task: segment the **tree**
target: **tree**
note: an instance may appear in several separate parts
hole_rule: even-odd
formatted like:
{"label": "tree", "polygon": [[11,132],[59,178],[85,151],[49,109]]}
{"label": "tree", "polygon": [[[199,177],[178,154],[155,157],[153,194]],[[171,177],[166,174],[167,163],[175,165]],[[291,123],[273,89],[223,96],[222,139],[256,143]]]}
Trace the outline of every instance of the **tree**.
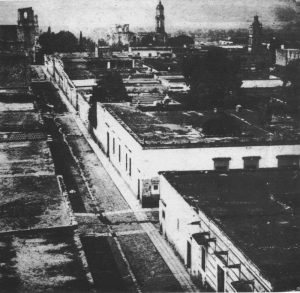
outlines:
{"label": "tree", "polygon": [[82,31],[80,31],[79,44],[79,51],[82,52],[83,50],[83,38]]}
{"label": "tree", "polygon": [[219,112],[221,113],[215,113],[214,116],[209,119],[205,122],[204,123],[202,127],[203,131],[204,134],[210,136],[233,136],[240,135],[241,129],[240,125],[234,117],[230,116],[223,112]]}
{"label": "tree", "polygon": [[60,31],[59,33],[55,35],[55,47],[58,53],[59,52],[76,52],[78,49],[78,40],[74,34],[68,31]]}
{"label": "tree", "polygon": [[42,52],[46,54],[52,54],[55,52],[76,52],[78,49],[78,40],[73,33],[72,33],[68,31],[61,31],[57,34],[53,33],[48,29],[49,30],[45,33],[41,34],[39,38],[39,42],[42,48]]}
{"label": "tree", "polygon": [[187,82],[190,86],[190,91],[188,103],[195,106],[199,106],[203,108],[207,108],[222,107],[226,106],[225,99],[230,97],[238,91],[242,83],[239,73],[240,69],[240,60],[236,59],[230,59],[227,55],[227,51],[221,48],[215,48],[208,49],[208,51],[202,58],[198,55],[188,58],[183,61],[182,70]]}
{"label": "tree", "polygon": [[103,39],[99,39],[98,42],[98,46],[107,46],[110,44],[106,43],[108,42]]}
{"label": "tree", "polygon": [[171,38],[168,39],[168,44],[171,46],[178,47],[182,47],[195,44],[194,43],[194,39],[192,37],[185,35],[181,35]]}
{"label": "tree", "polygon": [[[290,109],[291,110],[295,112],[298,112],[299,108],[300,90],[300,59],[296,60],[294,60],[289,63],[285,68],[282,75],[282,79],[284,83],[284,87],[286,88],[287,96],[287,102]],[[288,83],[290,83],[290,87],[286,87]]]}
{"label": "tree", "polygon": [[122,77],[121,77],[120,73],[116,72],[108,72],[100,82],[99,81],[97,85],[93,90],[93,95],[96,100],[100,102],[120,102],[129,101],[127,94],[126,89],[123,83]]}
{"label": "tree", "polygon": [[146,35],[141,38],[140,45],[143,46],[149,46],[154,44],[155,42],[152,35],[150,34],[148,34]]}

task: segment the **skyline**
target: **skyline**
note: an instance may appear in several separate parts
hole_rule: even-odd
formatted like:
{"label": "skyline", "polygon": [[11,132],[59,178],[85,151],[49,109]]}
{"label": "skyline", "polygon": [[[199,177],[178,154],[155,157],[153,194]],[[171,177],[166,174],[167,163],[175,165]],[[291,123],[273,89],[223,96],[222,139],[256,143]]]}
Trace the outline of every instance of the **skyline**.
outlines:
{"label": "skyline", "polygon": [[[128,23],[131,29],[138,28],[148,30],[154,30],[155,21],[154,23],[155,10],[158,0],[102,0],[98,1],[80,0],[72,0],[67,2],[59,0],[24,0],[20,1],[0,1],[0,18],[1,24],[16,24],[17,18],[17,9],[19,8],[32,6],[35,12],[39,17],[39,21],[40,27],[44,29],[49,26],[55,31],[62,30],[69,30],[75,32],[83,31],[90,32],[97,28],[109,29],[116,24],[123,24]],[[176,0],[161,0],[165,7],[166,25],[166,31],[171,32],[179,30],[214,29],[222,28],[227,29],[236,28],[248,28],[253,19],[253,16],[257,14],[265,27],[271,26],[278,27],[285,23],[281,20],[293,20],[295,8],[295,0],[252,0],[251,2],[243,0],[188,0],[184,1]]]}

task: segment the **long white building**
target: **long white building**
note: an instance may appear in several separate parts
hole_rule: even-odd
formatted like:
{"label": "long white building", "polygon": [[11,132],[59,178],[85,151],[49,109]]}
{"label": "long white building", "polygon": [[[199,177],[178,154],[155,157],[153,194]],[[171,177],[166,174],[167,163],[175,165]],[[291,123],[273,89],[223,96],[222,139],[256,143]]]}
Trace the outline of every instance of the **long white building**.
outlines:
{"label": "long white building", "polygon": [[188,271],[199,286],[204,286],[203,291],[232,292],[264,292],[273,291],[278,292],[300,290],[300,253],[299,249],[300,237],[299,199],[300,181],[299,169],[279,168],[266,168],[257,170],[204,171],[162,172],[160,180],[160,226],[162,234],[167,238],[185,264]]}
{"label": "long white building", "polygon": [[281,127],[280,123],[274,124],[272,130],[266,130],[254,123],[255,113],[247,110],[227,112],[224,116],[234,121],[236,129],[233,133],[222,135],[206,134],[202,128],[208,128],[209,123],[222,128],[223,121],[218,113],[190,111],[142,111],[125,104],[99,104],[97,106],[97,126],[93,129],[95,138],[102,149],[136,195],[143,205],[157,205],[160,194],[158,172],[174,170],[201,170],[255,168],[274,168],[280,165],[294,165],[299,166],[300,149],[299,145],[300,139],[299,132],[286,127]]}

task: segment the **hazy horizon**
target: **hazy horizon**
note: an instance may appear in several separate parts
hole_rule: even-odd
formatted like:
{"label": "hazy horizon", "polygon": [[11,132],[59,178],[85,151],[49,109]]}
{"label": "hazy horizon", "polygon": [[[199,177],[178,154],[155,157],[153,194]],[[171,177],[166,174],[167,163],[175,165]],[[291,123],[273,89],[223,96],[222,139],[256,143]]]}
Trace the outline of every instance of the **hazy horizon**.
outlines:
{"label": "hazy horizon", "polygon": [[[143,28],[146,30],[154,30],[155,23],[154,18],[155,14],[155,10],[158,0],[100,0],[96,1],[86,0],[70,0],[66,1],[56,0],[22,0],[20,1],[0,1],[0,20],[1,24],[16,24],[17,20],[17,9],[19,8],[32,6],[39,18],[39,23],[40,27],[45,28],[51,26],[54,31],[63,30],[69,30],[76,33],[82,30],[89,34],[96,28],[108,29],[118,23],[122,24],[129,23],[131,28]],[[252,21],[254,15],[258,14],[264,26],[277,28],[287,22],[295,19],[295,0],[252,0],[252,1],[240,0],[162,0],[165,7],[166,25],[166,32],[172,32],[179,30],[218,29],[230,29],[247,28]]]}

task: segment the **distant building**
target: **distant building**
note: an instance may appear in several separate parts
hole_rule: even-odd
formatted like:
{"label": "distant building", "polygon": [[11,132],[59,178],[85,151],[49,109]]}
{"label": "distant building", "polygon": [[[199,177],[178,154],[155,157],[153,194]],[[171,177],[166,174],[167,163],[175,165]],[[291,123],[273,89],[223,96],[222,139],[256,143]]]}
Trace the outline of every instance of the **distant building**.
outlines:
{"label": "distant building", "polygon": [[152,46],[153,45],[157,46],[158,45],[162,45],[166,43],[168,36],[165,30],[165,20],[164,7],[161,1],[160,0],[157,6],[156,5],[155,24],[155,31],[149,32],[138,32],[136,36],[137,38],[137,43],[140,47],[141,43],[143,45],[148,45]]}
{"label": "distant building", "polygon": [[259,21],[259,19],[257,15],[255,17],[254,15],[254,20],[249,30],[249,37],[248,50],[254,54],[260,53],[262,48],[262,25]]}
{"label": "distant building", "polygon": [[283,66],[284,66],[288,65],[291,61],[300,59],[300,49],[278,49],[280,50],[276,50],[276,65]]}
{"label": "distant building", "polygon": [[144,42],[145,42],[149,45],[165,44],[168,36],[165,31],[165,22],[164,7],[160,0],[156,8],[155,23],[155,31],[149,32],[142,32],[134,33],[129,30],[129,24],[122,24],[124,25],[117,24],[111,33],[107,37],[107,41],[109,45],[139,45]]}
{"label": "distant building", "polygon": [[300,235],[299,231],[300,227],[299,206],[297,202],[300,195],[300,174],[299,167],[289,169],[285,167],[255,170],[254,160],[245,161],[245,169],[212,171],[162,172],[160,179],[160,193],[161,197],[159,213],[161,230],[184,262],[195,283],[206,285],[206,292],[267,292],[298,291],[300,286],[300,255],[299,251]]}
{"label": "distant building", "polygon": [[34,10],[31,7],[27,8],[18,9],[18,20],[17,25],[0,25],[0,53],[22,53],[27,55],[31,57],[32,61],[35,61],[35,56],[37,44],[37,40],[39,35],[38,16],[34,14]]}
{"label": "distant building", "polygon": [[129,30],[129,24],[126,24],[122,25],[118,24],[117,26],[116,24],[114,31],[107,37],[107,41],[109,44],[110,45],[129,45],[135,42],[136,40],[135,34]]}
{"label": "distant building", "polygon": [[173,55],[173,51],[171,47],[163,46],[131,46],[133,47],[129,47],[128,54],[129,56],[145,58],[165,57],[172,57]]}
{"label": "distant building", "polygon": [[169,76],[165,75],[161,75],[163,76],[158,76],[158,78],[161,82],[162,86],[169,92],[188,92],[190,88],[186,83],[184,76],[177,75],[173,76],[171,75]]}

